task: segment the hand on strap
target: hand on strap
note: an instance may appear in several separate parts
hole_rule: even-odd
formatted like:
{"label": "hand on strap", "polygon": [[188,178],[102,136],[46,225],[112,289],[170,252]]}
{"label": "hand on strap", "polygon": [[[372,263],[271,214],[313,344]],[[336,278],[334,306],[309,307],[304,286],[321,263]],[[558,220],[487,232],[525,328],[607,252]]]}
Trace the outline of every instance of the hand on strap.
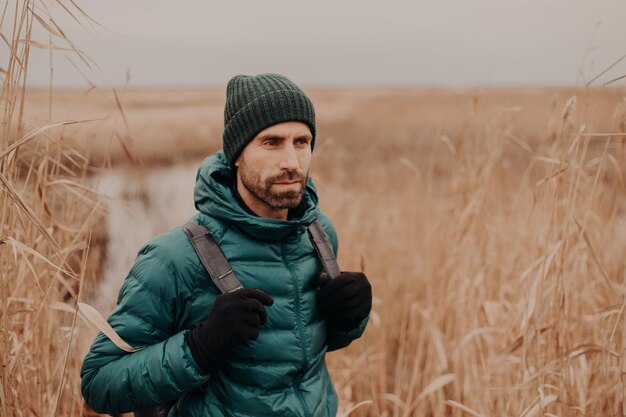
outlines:
{"label": "hand on strap", "polygon": [[218,296],[206,320],[195,326],[187,335],[186,339],[193,357],[202,369],[206,372],[220,368],[226,363],[235,347],[248,340],[256,340],[259,334],[259,328],[266,322],[267,314],[265,307],[273,305],[273,297],[258,289],[246,288]]}
{"label": "hand on strap", "polygon": [[372,304],[372,293],[371,286],[365,274],[358,272],[343,272],[336,278],[332,279],[323,271],[318,278],[318,284],[320,288],[317,295],[318,306],[322,314],[326,319],[328,328],[343,331],[349,331],[355,329],[370,312]]}

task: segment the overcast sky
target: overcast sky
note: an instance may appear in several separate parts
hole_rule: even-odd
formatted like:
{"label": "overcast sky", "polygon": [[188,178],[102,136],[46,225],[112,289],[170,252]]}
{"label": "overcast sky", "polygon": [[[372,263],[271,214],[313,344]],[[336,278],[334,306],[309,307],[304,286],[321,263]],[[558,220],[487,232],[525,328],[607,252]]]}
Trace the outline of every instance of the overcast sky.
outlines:
{"label": "overcast sky", "polygon": [[[254,1],[160,0],[75,1],[106,29],[93,25],[78,26],[75,21],[61,17],[58,5],[53,11],[72,41],[98,65],[92,71],[74,57],[70,56],[89,80],[100,87],[123,86],[129,73],[131,87],[222,87],[233,74],[284,73],[298,83],[311,86],[402,85],[453,87],[512,85],[573,85],[582,83],[581,72],[587,80],[626,54],[626,0],[440,0],[422,1],[318,0],[314,1],[274,0]],[[53,58],[55,87],[87,87],[87,82],[58,51]],[[31,54],[29,81],[31,86],[47,86],[49,81],[49,54],[45,51]],[[625,58],[602,78],[600,83],[626,74]],[[37,39],[48,41],[41,31],[35,31]],[[626,85],[625,79],[615,85]]]}

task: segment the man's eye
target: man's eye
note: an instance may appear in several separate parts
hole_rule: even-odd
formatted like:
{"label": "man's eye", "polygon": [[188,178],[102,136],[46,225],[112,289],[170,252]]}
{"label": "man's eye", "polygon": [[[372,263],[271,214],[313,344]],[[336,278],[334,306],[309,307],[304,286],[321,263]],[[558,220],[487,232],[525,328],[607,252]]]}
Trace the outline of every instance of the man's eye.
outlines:
{"label": "man's eye", "polygon": [[298,138],[296,141],[296,143],[302,145],[306,145],[310,143],[310,140],[308,138],[304,137],[302,138]]}
{"label": "man's eye", "polygon": [[265,145],[273,147],[278,145],[278,140],[274,139],[269,139],[265,141],[264,142]]}

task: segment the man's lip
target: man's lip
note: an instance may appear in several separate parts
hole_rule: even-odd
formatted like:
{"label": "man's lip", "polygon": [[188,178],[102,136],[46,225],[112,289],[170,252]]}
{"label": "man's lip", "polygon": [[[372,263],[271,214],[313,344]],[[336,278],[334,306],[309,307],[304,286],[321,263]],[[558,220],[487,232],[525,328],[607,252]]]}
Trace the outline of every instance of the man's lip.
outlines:
{"label": "man's lip", "polygon": [[277,181],[273,184],[299,184],[303,181],[297,180],[292,180],[288,181],[282,180],[284,181]]}

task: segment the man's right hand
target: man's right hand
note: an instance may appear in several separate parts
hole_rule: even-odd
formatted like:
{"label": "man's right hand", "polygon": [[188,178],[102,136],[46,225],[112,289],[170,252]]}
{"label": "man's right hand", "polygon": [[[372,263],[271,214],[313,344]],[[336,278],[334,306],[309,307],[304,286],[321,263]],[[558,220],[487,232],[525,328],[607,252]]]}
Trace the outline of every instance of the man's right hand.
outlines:
{"label": "man's right hand", "polygon": [[206,372],[217,369],[225,364],[234,348],[239,344],[249,340],[255,340],[259,334],[259,328],[266,322],[267,316],[265,306],[273,305],[273,298],[262,290],[249,288],[243,288],[230,293],[226,293],[218,296],[206,320],[198,324],[187,334],[186,339],[193,357],[202,369]]}

